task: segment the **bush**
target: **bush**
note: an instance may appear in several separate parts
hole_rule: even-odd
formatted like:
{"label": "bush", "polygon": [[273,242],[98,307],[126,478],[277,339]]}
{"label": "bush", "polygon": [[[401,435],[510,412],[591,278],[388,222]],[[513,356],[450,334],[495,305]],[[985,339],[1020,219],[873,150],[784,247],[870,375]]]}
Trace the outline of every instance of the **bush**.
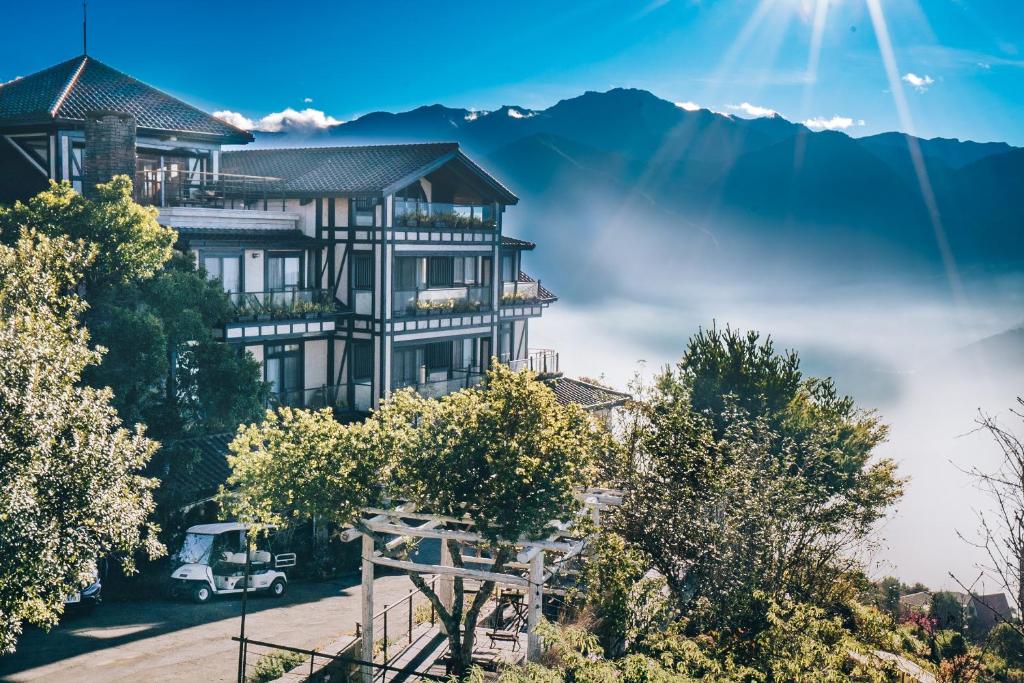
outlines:
{"label": "bush", "polygon": [[266,683],[280,678],[304,661],[305,656],[298,653],[281,650],[274,650],[261,657],[254,667],[252,673],[246,677],[246,683]]}
{"label": "bush", "polygon": [[995,626],[989,634],[988,645],[991,652],[1004,660],[1010,668],[1024,668],[1024,639],[1018,630],[1009,624],[1002,623]]}

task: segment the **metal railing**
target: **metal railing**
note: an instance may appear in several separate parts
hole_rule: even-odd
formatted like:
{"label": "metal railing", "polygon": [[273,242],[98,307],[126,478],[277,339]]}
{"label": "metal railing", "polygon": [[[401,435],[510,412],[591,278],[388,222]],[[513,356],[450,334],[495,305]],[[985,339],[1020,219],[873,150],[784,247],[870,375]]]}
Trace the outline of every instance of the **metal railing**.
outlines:
{"label": "metal railing", "polygon": [[396,317],[438,315],[487,310],[491,309],[491,287],[468,285],[457,285],[452,287],[411,290],[395,290],[393,300],[393,312]]}
{"label": "metal railing", "polygon": [[530,349],[524,358],[512,359],[508,353],[502,354],[498,360],[514,371],[528,370],[539,375],[548,375],[559,374],[559,353],[551,349]]}
{"label": "metal railing", "polygon": [[351,647],[335,654],[235,636],[232,640],[239,643],[240,651],[237,681],[241,683],[287,680],[306,683],[345,681],[362,682],[361,669],[365,667],[372,669],[374,680],[386,681],[390,672],[392,679],[399,677],[404,681],[449,681],[449,677],[409,668],[396,667],[374,661],[365,661],[349,654]]}
{"label": "metal railing", "polygon": [[474,369],[450,370],[448,378],[430,380],[429,379],[419,382],[397,382],[393,384],[392,390],[410,387],[422,396],[429,398],[439,398],[463,389],[477,386],[485,380],[485,374]]}
{"label": "metal railing", "polygon": [[[373,660],[388,668],[380,670],[381,681],[384,680],[390,667],[406,650],[436,624],[437,620],[433,605],[421,590],[409,590],[409,594],[398,602],[389,605],[385,604],[383,609],[374,615],[373,622],[374,655]],[[356,637],[362,639],[363,625],[357,622]],[[435,592],[437,588],[438,577],[434,577],[428,584]]]}
{"label": "metal railing", "polygon": [[228,296],[233,306],[236,319],[274,319],[304,317],[317,317],[338,312],[338,306],[329,290],[317,289],[288,289],[284,290],[257,292],[229,292]]}
{"label": "metal railing", "polygon": [[348,408],[347,387],[342,385],[326,385],[319,387],[275,392],[271,392],[268,397],[268,407],[275,408],[284,406],[296,408],[302,408],[318,410],[326,407],[338,410],[344,410]]}
{"label": "metal railing", "polygon": [[417,227],[463,229],[493,229],[496,225],[496,213],[494,205],[481,205],[429,202],[414,199],[394,198],[394,227]]}
{"label": "metal railing", "polygon": [[137,171],[135,179],[135,201],[141,204],[163,207],[194,207],[273,210],[286,210],[283,181],[278,178],[185,170],[180,168],[159,168]]}
{"label": "metal railing", "polygon": [[533,303],[544,300],[551,295],[541,285],[541,280],[536,280],[520,270],[516,281],[502,281],[501,305],[514,305],[520,303]]}

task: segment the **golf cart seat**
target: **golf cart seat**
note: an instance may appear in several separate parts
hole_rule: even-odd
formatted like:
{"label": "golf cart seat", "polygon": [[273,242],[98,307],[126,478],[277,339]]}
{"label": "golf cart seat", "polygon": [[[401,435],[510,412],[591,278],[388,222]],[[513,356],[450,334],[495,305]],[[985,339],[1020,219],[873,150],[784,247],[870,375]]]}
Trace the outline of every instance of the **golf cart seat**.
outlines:
{"label": "golf cart seat", "polygon": [[272,559],[271,552],[262,550],[252,552],[252,563],[257,564],[269,564]]}
{"label": "golf cart seat", "polygon": [[222,553],[222,562],[233,564],[245,564],[246,560],[246,554],[242,552],[235,553],[226,551]]}

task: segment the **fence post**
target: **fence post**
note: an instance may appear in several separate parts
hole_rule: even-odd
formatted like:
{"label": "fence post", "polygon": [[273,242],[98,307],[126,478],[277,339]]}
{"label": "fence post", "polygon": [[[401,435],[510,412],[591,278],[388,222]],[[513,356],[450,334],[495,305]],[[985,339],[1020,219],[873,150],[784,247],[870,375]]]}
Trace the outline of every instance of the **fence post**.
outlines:
{"label": "fence post", "polygon": [[383,634],[382,641],[383,663],[387,666],[388,658],[387,654],[388,634],[388,605],[384,605],[383,620]]}
{"label": "fence post", "polygon": [[413,591],[409,589],[409,594],[408,631],[408,640],[411,647],[412,641],[413,619]]}

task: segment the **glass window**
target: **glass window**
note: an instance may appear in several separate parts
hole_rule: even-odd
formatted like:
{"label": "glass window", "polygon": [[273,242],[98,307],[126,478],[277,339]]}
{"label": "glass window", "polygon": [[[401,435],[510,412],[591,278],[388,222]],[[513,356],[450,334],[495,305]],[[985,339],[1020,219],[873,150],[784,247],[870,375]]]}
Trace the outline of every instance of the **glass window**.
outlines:
{"label": "glass window", "polygon": [[396,259],[395,280],[395,289],[404,291],[417,289],[417,257],[400,257]]}
{"label": "glass window", "polygon": [[412,349],[398,349],[394,351],[393,378],[393,386],[397,388],[419,384],[419,369],[423,364],[423,349]]}
{"label": "glass window", "polygon": [[207,534],[187,533],[177,556],[179,561],[186,564],[210,564],[211,553],[214,543],[215,536],[211,534]]}
{"label": "glass window", "polygon": [[301,353],[299,344],[281,344],[279,345],[268,345],[265,350],[265,370],[266,380],[270,385],[270,391],[279,396],[283,402],[290,402],[296,398],[295,394],[300,393],[303,386],[303,373]]}
{"label": "glass window", "polygon": [[363,382],[371,380],[373,373],[373,347],[371,343],[361,342],[353,342],[351,355],[352,363],[352,379],[356,382]]}
{"label": "glass window", "polygon": [[428,372],[447,369],[451,367],[453,354],[451,341],[444,341],[426,345],[425,350],[425,362]]}
{"label": "glass window", "polygon": [[353,256],[352,271],[352,288],[362,290],[372,290],[374,273],[373,262],[373,257],[371,253],[360,253]]}
{"label": "glass window", "polygon": [[225,291],[231,293],[241,292],[241,256],[227,256],[213,255],[211,256],[203,256],[203,266],[209,279],[219,279]]}
{"label": "glass window", "polygon": [[451,287],[453,283],[453,257],[429,257],[427,271],[428,287]]}
{"label": "glass window", "polygon": [[267,260],[267,291],[285,291],[298,289],[302,288],[302,255],[298,253],[269,253]]}
{"label": "glass window", "polygon": [[517,279],[517,275],[514,271],[514,257],[510,254],[503,254],[501,257],[501,273],[503,282],[512,282]]}
{"label": "glass window", "polygon": [[354,198],[349,200],[350,214],[350,225],[360,227],[371,227],[375,225],[375,212],[376,200],[373,198]]}

